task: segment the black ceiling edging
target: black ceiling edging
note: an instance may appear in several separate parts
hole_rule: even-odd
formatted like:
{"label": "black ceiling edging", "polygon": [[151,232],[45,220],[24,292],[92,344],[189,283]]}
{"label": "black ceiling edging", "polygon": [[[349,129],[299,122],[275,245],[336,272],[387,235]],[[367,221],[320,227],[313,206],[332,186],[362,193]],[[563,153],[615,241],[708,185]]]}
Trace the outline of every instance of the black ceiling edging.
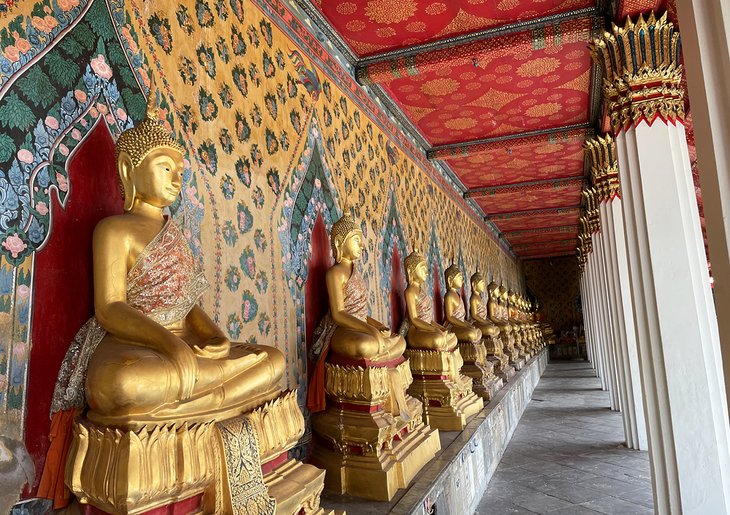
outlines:
{"label": "black ceiling edging", "polygon": [[[486,138],[430,147],[427,152],[427,158],[430,160],[440,160],[445,159],[433,157],[437,152],[445,150],[465,148],[476,146],[484,144],[488,144],[537,136],[556,134],[573,130],[593,130],[593,125],[588,122],[546,129],[542,129]],[[585,137],[592,137],[590,131]]]}

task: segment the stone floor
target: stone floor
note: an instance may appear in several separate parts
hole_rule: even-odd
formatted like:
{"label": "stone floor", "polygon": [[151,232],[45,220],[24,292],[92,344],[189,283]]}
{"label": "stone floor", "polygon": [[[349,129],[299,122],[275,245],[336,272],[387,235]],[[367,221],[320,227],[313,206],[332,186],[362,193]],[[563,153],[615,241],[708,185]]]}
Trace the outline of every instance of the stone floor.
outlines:
{"label": "stone floor", "polygon": [[530,514],[572,515],[597,513],[628,515],[653,513],[653,504],[648,453],[625,449],[621,413],[609,411],[608,393],[601,391],[599,382],[587,362],[552,362],[546,370],[532,398],[476,511],[477,515]]}

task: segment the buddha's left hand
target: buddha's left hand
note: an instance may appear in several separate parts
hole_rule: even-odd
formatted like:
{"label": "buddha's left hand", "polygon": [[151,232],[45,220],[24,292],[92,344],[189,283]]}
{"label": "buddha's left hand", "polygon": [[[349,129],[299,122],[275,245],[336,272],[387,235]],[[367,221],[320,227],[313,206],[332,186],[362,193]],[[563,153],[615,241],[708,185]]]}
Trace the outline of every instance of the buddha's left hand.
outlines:
{"label": "buddha's left hand", "polygon": [[215,336],[205,342],[204,346],[193,345],[194,352],[197,356],[210,359],[220,359],[228,357],[230,348],[230,341],[228,338],[221,336]]}

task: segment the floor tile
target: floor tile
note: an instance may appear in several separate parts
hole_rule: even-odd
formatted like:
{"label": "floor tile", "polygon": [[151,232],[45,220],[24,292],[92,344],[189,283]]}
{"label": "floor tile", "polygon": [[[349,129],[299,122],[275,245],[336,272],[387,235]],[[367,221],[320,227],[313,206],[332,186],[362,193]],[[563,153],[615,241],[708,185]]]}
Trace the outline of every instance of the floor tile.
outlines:
{"label": "floor tile", "polygon": [[623,444],[623,424],[621,414],[610,410],[608,394],[600,389],[600,384],[589,364],[582,362],[557,362],[549,365],[535,391],[532,398],[476,511],[480,515],[488,515],[544,513],[554,515],[588,515],[594,514],[649,515],[653,505],[648,453],[627,449]]}

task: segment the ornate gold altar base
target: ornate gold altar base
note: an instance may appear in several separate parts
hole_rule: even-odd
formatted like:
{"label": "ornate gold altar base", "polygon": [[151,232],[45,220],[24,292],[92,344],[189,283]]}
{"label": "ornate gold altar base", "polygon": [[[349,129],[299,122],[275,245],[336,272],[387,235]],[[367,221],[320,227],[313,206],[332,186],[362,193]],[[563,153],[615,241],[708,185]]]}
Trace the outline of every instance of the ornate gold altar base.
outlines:
{"label": "ornate gold altar base", "polygon": [[505,353],[509,358],[510,365],[514,367],[514,369],[518,371],[522,369],[526,362],[525,358],[521,356],[519,350],[515,346],[515,341],[513,336],[509,333],[505,333],[504,336],[499,336],[502,340]]}
{"label": "ornate gold altar base", "polygon": [[483,400],[475,394],[472,388],[472,379],[460,373],[463,361],[458,349],[449,352],[411,349],[407,349],[404,354],[410,359],[413,382],[407,392],[423,402],[423,407],[426,420],[430,426],[446,431],[461,431],[466,424],[468,419],[477,414],[484,406]]}
{"label": "ornate gold altar base", "polygon": [[409,364],[406,360],[394,366],[363,366],[326,364],[326,392],[328,397],[327,410],[312,417],[315,442],[312,461],[326,469],[325,486],[331,490],[369,499],[387,501],[391,499],[399,488],[405,488],[421,468],[432,459],[440,447],[438,432],[423,423],[422,403],[402,392],[407,407],[399,406],[390,388],[396,387],[405,390],[412,380]]}
{"label": "ornate gold altar base", "polygon": [[498,336],[488,336],[483,339],[488,358],[493,365],[495,375],[500,378],[506,383],[514,376],[516,372],[509,362],[509,357],[502,351],[502,342]]}
{"label": "ornate gold altar base", "polygon": [[481,339],[480,341],[469,343],[463,342],[459,344],[460,351],[464,364],[461,369],[464,374],[472,379],[472,386],[475,393],[487,401],[490,401],[503,385],[503,378],[496,377],[494,371],[495,364],[488,360],[486,347]]}
{"label": "ornate gold altar base", "polygon": [[[137,430],[127,431],[96,426],[82,418],[74,423],[74,436],[67,461],[66,482],[79,501],[111,514],[137,514],[204,494],[201,513],[231,513],[230,503],[221,498],[220,492],[229,490],[224,480],[225,470],[215,422],[191,425],[149,425]],[[256,433],[262,469],[267,471],[263,479],[270,497],[276,499],[276,515],[319,514],[327,513],[318,506],[324,483],[324,470],[287,458],[287,453],[304,433],[304,419],[296,400],[296,391],[282,393],[275,399],[245,415]]]}

